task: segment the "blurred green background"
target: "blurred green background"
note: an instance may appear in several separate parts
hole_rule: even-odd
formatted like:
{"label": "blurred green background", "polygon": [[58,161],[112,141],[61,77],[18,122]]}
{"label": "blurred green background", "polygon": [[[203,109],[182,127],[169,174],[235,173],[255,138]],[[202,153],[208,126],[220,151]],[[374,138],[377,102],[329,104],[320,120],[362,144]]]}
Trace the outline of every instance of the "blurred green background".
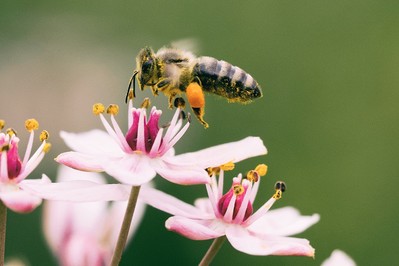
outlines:
{"label": "blurred green background", "polygon": [[[395,1],[182,1],[56,1],[4,1],[0,5],[0,86],[1,94],[0,117],[17,130],[25,144],[27,137],[22,125],[25,119],[35,117],[51,134],[52,150],[30,178],[39,178],[43,172],[55,179],[57,165],[52,159],[68,149],[57,134],[61,130],[78,132],[102,127],[98,119],[91,114],[91,105],[96,102],[118,103],[124,111],[125,90],[135,64],[135,57],[140,48],[148,44],[156,50],[178,39],[195,38],[200,43],[198,55],[209,55],[241,67],[257,79],[263,89],[264,97],[250,105],[228,104],[224,99],[208,95],[205,119],[211,126],[206,131],[195,121],[175,149],[180,153],[240,139],[250,135],[260,136],[269,150],[269,155],[248,160],[237,165],[235,173],[247,171],[260,162],[269,165],[268,176],[264,178],[254,208],[261,206],[272,194],[274,181],[286,180],[288,191],[275,207],[292,205],[305,214],[320,213],[321,221],[299,236],[310,240],[316,251],[316,259],[297,257],[255,257],[235,251],[227,241],[214,261],[214,265],[319,265],[336,248],[344,250],[360,265],[391,265],[397,260],[398,234],[397,189],[399,185],[398,148],[399,22],[399,2]],[[164,229],[164,222],[169,216],[149,207],[142,223],[124,256],[122,265],[197,265],[212,241],[191,241]],[[32,265],[57,265],[42,236],[40,208],[31,214],[23,215],[8,212],[6,257],[22,257]],[[157,187],[189,202],[206,195],[204,186],[181,187],[157,178]],[[165,122],[173,113],[166,109],[166,98],[162,95],[151,101],[164,110]],[[150,95],[150,90],[138,93],[139,100]],[[118,120],[125,121],[122,113]]]}

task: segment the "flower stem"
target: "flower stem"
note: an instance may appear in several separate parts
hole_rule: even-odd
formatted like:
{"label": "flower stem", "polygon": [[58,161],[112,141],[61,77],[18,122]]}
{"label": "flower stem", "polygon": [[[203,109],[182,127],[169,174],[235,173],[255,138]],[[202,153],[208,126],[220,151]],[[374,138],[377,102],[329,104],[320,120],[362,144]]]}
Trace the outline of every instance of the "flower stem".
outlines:
{"label": "flower stem", "polygon": [[132,187],[126,210],[123,221],[120,231],[116,246],[111,262],[111,266],[116,266],[120,263],[123,251],[127,240],[130,227],[133,216],[137,201],[140,189],[140,186],[132,186]]}
{"label": "flower stem", "polygon": [[7,208],[1,200],[0,203],[0,265],[4,265],[5,249],[5,244],[6,230],[7,212]]}
{"label": "flower stem", "polygon": [[221,237],[214,239],[214,240],[210,247],[203,258],[199,264],[199,266],[205,266],[209,265],[216,255],[217,253],[220,249],[226,238],[226,236],[221,236]]}

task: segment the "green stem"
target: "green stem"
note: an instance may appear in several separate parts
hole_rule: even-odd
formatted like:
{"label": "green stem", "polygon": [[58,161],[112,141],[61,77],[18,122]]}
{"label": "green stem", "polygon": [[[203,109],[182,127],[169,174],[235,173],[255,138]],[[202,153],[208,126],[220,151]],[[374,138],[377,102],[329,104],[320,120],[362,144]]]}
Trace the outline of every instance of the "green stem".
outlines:
{"label": "green stem", "polygon": [[0,265],[4,265],[5,251],[5,246],[6,230],[7,212],[7,208],[1,200],[0,203]]}
{"label": "green stem", "polygon": [[221,237],[214,239],[214,240],[210,247],[203,258],[199,264],[199,266],[205,266],[209,265],[216,255],[217,253],[220,249],[226,238],[226,236],[221,236]]}
{"label": "green stem", "polygon": [[133,216],[137,201],[140,189],[140,186],[132,186],[132,187],[125,214],[122,225],[120,231],[117,243],[111,262],[111,266],[118,266],[121,260],[122,254],[127,240],[130,227]]}

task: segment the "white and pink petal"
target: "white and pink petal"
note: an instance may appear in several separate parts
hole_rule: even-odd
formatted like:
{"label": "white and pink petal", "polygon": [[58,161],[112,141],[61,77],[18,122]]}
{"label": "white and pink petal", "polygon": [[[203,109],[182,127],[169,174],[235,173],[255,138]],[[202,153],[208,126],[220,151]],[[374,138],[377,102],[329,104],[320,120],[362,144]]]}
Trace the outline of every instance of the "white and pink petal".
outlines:
{"label": "white and pink petal", "polygon": [[305,239],[296,238],[280,236],[254,234],[239,225],[231,225],[226,228],[226,237],[234,248],[242,252],[252,255],[260,255],[258,256],[272,255],[305,256],[314,257],[314,248],[310,246],[309,241]]}
{"label": "white and pink petal", "polygon": [[186,153],[181,155],[177,155],[175,159],[188,164],[194,164],[199,166],[204,169],[210,167],[216,167],[229,162],[238,162],[249,158],[266,154],[267,150],[262,141],[259,137],[248,137],[239,141],[223,144],[200,150],[196,152]]}
{"label": "white and pink petal", "polygon": [[166,228],[171,231],[173,231],[193,240],[205,240],[217,238],[225,234],[225,224],[219,221],[214,219],[208,220],[200,220],[192,219],[180,216],[173,216],[168,219],[165,223]]}
{"label": "white and pink petal", "polygon": [[42,199],[39,197],[31,194],[25,191],[18,188],[19,189],[11,190],[5,190],[7,191],[2,190],[0,193],[0,199],[2,200],[6,207],[16,212],[23,213],[27,213],[32,211],[42,203]]}
{"label": "white and pink petal", "polygon": [[285,207],[281,208],[270,210],[263,216],[246,228],[254,233],[263,234],[283,236],[287,236],[294,235],[300,233],[304,231],[319,221],[320,217],[318,214],[315,214],[308,216],[301,215],[299,211],[292,207]]}

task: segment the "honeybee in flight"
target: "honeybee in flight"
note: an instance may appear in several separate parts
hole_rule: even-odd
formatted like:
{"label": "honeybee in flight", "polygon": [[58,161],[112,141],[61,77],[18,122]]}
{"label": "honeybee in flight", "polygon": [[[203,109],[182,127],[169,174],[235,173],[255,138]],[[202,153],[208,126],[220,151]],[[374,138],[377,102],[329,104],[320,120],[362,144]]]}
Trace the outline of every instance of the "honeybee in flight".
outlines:
{"label": "honeybee in flight", "polygon": [[205,103],[204,91],[218,95],[227,98],[228,102],[248,103],[257,98],[262,97],[262,92],[259,85],[252,76],[240,68],[225,61],[219,60],[208,56],[196,57],[191,52],[174,48],[162,48],[155,53],[150,47],[145,47],[138,54],[136,60],[136,69],[133,73],[128,86],[127,99],[131,88],[133,97],[135,97],[135,79],[142,91],[147,86],[151,87],[153,95],[158,95],[160,91],[166,95],[169,100],[169,107],[184,105],[184,100],[180,97],[175,97],[185,93],[188,101],[195,115],[206,129],[209,125],[203,120]]}

